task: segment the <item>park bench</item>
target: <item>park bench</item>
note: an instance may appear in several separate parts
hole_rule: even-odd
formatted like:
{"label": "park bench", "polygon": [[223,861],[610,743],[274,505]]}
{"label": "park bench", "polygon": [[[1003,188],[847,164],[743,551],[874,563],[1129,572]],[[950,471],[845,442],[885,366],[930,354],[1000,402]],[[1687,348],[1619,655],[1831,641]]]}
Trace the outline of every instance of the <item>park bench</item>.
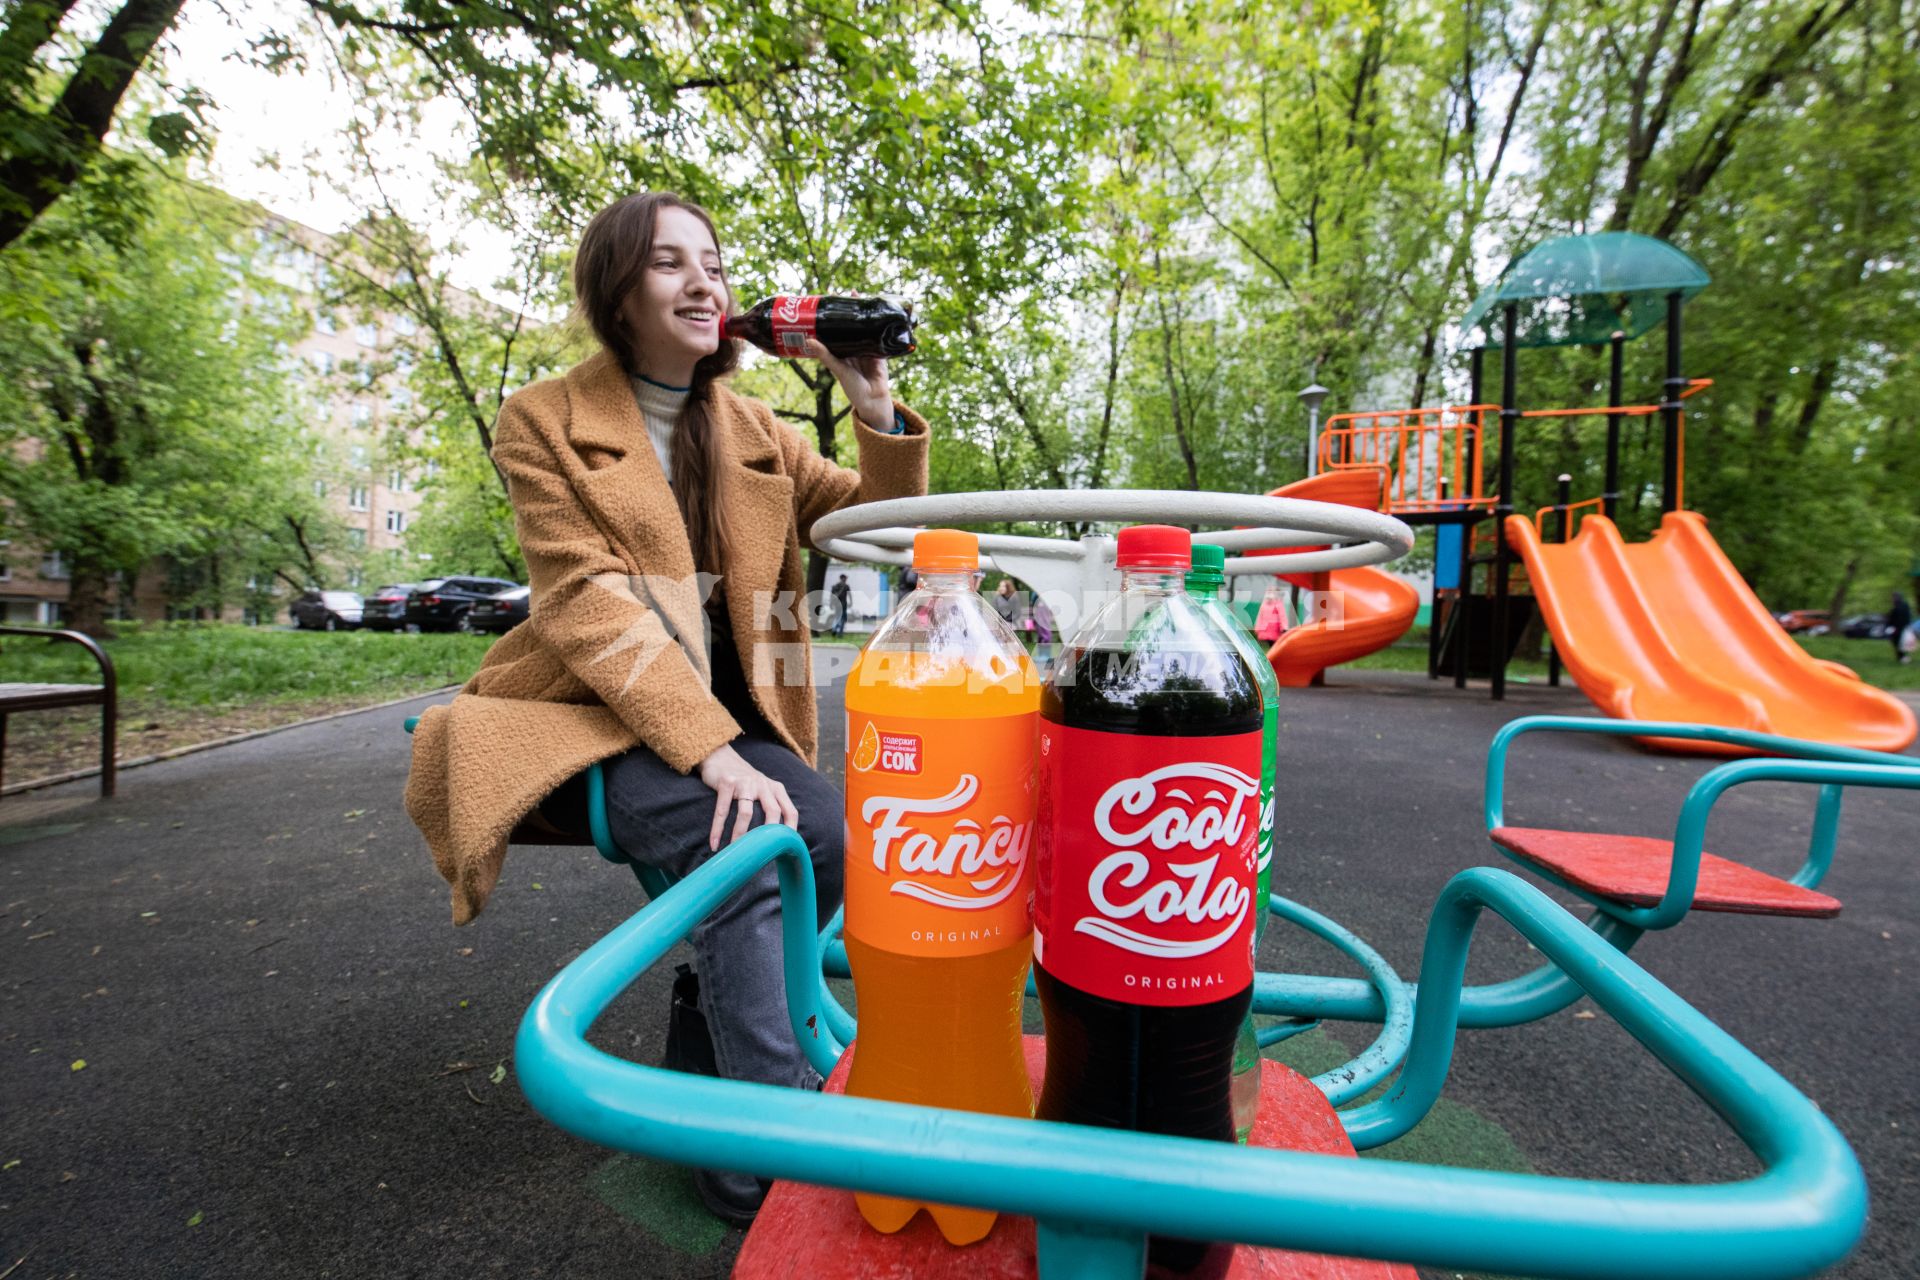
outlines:
{"label": "park bench", "polygon": [[[1488,753],[1484,813],[1488,839],[1516,862],[1575,894],[1617,921],[1641,931],[1669,928],[1692,910],[1770,916],[1828,918],[1838,915],[1842,903],[1816,888],[1831,867],[1844,789],[1852,785],[1920,789],[1920,759],[1716,726],[1535,715],[1512,721],[1498,732]],[[1508,749],[1517,737],[1536,730],[1703,742],[1753,753],[1758,757],[1721,764],[1701,777],[1688,792],[1671,840],[1619,834],[1510,826],[1504,818],[1504,773]],[[1733,786],[1756,781],[1798,782],[1819,786],[1808,853],[1801,867],[1785,878],[1704,850],[1706,826],[1713,806]]]}
{"label": "park bench", "polygon": [[77,631],[0,626],[0,635],[38,637],[53,641],[70,641],[86,648],[101,669],[101,683],[97,684],[0,683],[0,778],[3,778],[7,720],[12,714],[65,707],[99,705],[102,709],[101,797],[112,797],[115,792],[115,769],[117,726],[117,684],[113,662],[96,641]]}

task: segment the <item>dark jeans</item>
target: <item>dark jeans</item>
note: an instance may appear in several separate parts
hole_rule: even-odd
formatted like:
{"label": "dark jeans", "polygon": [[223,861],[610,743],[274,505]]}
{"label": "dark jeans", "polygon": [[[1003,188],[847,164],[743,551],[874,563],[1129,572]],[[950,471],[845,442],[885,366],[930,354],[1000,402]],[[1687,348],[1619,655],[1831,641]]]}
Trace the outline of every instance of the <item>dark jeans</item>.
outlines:
{"label": "dark jeans", "polygon": [[[795,1041],[788,1016],[781,949],[781,915],[776,869],[769,864],[690,933],[700,980],[701,1003],[711,1029],[718,1068],[725,1078],[804,1088],[817,1088],[818,1079]],[[637,747],[603,764],[609,825],[614,839],[629,856],[682,878],[711,856],[707,845],[717,797],[694,773],[679,775],[648,748]],[[833,785],[773,737],[763,721],[753,715],[746,732],[730,744],[754,768],[784,785],[798,813],[798,832],[810,850],[817,893],[818,919],[807,924],[816,933],[840,905],[843,885],[843,797]],[[738,813],[730,812],[721,839],[729,838]],[[766,815],[755,805],[753,826],[766,822]]]}

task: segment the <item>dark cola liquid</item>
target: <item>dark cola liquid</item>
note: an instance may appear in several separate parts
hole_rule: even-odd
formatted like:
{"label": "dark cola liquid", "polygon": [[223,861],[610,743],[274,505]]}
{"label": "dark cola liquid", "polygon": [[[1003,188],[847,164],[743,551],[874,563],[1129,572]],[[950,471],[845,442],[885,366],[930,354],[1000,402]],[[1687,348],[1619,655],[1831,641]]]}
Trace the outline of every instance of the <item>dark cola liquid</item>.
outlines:
{"label": "dark cola liquid", "polygon": [[[1230,1092],[1234,1043],[1251,1005],[1252,987],[1218,1001],[1186,1007],[1120,1003],[1066,985],[1035,962],[1034,978],[1043,1009],[1047,1049],[1045,1079],[1035,1114],[1044,1119],[1233,1143],[1236,1134]],[[1041,716],[1054,724],[1119,734],[1194,737],[1258,732],[1263,708],[1251,675],[1232,654],[1077,648],[1064,657],[1057,677],[1042,690]],[[1225,1275],[1233,1246],[1154,1236],[1149,1243],[1148,1276],[1200,1279]]]}
{"label": "dark cola liquid", "polygon": [[892,358],[911,354],[916,348],[912,305],[888,296],[813,295],[809,296],[779,296],[763,300],[745,313],[727,318],[723,332],[726,337],[744,339],[773,354],[789,359],[801,355],[805,336],[815,337],[837,357],[874,356]]}

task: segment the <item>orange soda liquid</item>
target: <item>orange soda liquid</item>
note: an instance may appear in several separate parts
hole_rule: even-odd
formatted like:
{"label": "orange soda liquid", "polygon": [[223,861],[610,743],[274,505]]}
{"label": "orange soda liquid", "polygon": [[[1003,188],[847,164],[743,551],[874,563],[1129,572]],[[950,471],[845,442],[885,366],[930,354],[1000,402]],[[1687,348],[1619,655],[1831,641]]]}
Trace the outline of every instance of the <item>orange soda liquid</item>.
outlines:
{"label": "orange soda liquid", "polygon": [[[859,1028],[847,1090],[850,1095],[1030,1118],[1034,1104],[1022,1047],[1023,1000],[1031,954],[1030,908],[1039,682],[1014,634],[971,589],[971,561],[962,574],[921,567],[921,585],[875,633],[847,684],[847,847],[845,940],[856,993]],[[992,1211],[855,1193],[867,1223],[884,1232],[899,1231],[923,1207],[950,1244],[969,1244],[986,1236],[998,1216]],[[915,554],[928,539],[974,539],[945,530],[920,535]]]}

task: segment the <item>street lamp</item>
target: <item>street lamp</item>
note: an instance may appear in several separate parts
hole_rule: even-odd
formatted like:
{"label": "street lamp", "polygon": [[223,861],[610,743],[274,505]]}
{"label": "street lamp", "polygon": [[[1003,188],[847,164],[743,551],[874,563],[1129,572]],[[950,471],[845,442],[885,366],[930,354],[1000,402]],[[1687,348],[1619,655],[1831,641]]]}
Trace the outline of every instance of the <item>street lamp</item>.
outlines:
{"label": "street lamp", "polygon": [[1315,382],[1298,393],[1298,398],[1308,410],[1310,420],[1307,471],[1309,476],[1317,474],[1317,462],[1320,408],[1324,400],[1330,393],[1329,389]]}

